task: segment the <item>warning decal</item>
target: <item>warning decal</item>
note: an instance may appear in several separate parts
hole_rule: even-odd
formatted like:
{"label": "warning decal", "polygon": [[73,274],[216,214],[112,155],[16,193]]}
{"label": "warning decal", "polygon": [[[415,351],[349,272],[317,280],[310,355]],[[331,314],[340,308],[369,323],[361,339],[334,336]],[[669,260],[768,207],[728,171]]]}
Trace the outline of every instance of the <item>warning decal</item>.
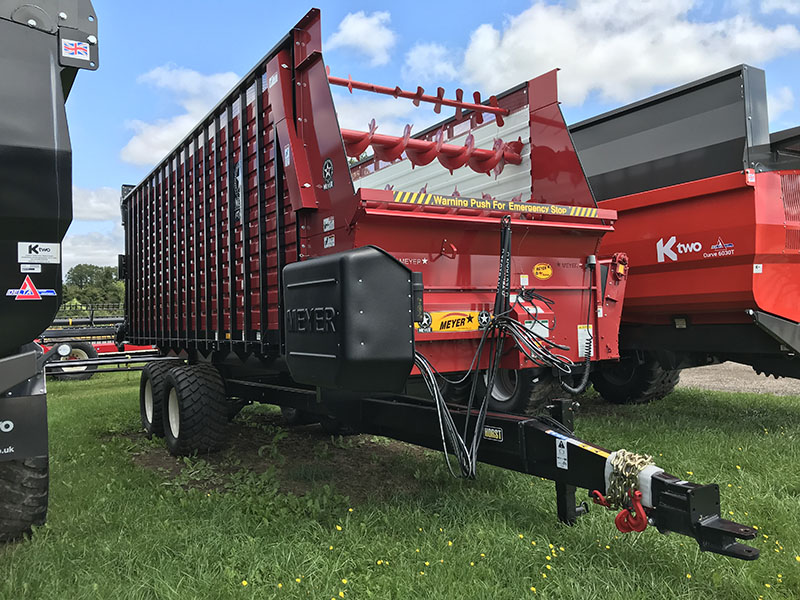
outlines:
{"label": "warning decal", "polygon": [[393,191],[393,202],[400,203],[426,205],[451,208],[466,208],[480,210],[511,211],[528,214],[557,215],[590,218],[596,218],[599,210],[593,207],[566,206],[490,199],[483,199],[463,197],[453,197],[436,194]]}

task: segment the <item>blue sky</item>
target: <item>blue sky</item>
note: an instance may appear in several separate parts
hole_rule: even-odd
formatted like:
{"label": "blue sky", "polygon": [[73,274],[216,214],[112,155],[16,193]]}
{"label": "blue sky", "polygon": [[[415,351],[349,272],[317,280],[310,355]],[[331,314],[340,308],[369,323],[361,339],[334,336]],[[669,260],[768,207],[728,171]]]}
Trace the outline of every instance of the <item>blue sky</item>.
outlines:
{"label": "blue sky", "polygon": [[[451,96],[455,87],[481,91],[484,98],[558,66],[560,91],[567,122],[573,122],[645,96],[743,62],[766,69],[772,131],[800,124],[800,0],[495,0],[489,3],[409,0],[405,2],[315,2],[322,11],[324,57],[333,74],[393,86],[434,88],[441,84]],[[77,263],[114,264],[123,245],[117,207],[120,184],[138,183],[191,126],[295,24],[312,5],[264,0],[231,1],[181,0],[94,0],[99,26],[100,70],[80,73],[67,105],[72,140],[75,218],[64,244],[64,270]],[[436,121],[430,108],[414,109],[408,101],[364,95],[352,96],[334,89],[341,125],[362,130],[373,116],[384,133],[395,133],[408,121],[418,130]]]}

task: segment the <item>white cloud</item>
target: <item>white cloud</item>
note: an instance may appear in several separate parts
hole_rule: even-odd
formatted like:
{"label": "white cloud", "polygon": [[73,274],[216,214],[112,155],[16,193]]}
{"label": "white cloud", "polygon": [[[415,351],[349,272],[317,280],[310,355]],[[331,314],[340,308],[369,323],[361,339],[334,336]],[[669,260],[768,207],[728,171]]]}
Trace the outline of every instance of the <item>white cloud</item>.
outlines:
{"label": "white cloud", "polygon": [[73,218],[81,220],[93,221],[120,220],[120,192],[110,187],[102,187],[94,189],[89,189],[73,186]]}
{"label": "white cloud", "polygon": [[774,123],[780,120],[781,116],[790,110],[794,107],[794,95],[791,89],[787,86],[783,86],[774,93],[768,93],[768,109],[770,122]]}
{"label": "white cloud", "polygon": [[390,58],[389,52],[396,43],[397,36],[388,26],[391,19],[390,13],[385,11],[375,12],[368,15],[363,11],[349,13],[342,19],[337,30],[327,41],[325,45],[325,50],[332,50],[338,48],[350,49],[369,58],[371,66],[379,66],[387,64]]}
{"label": "white cloud", "polygon": [[230,72],[205,75],[193,70],[178,67],[172,64],[167,64],[156,68],[142,75],[137,79],[138,83],[147,84],[170,93],[183,110],[181,114],[172,117],[149,122],[138,120],[131,120],[127,126],[136,133],[120,152],[121,159],[132,164],[150,166],[162,159],[240,79],[235,73]]}
{"label": "white cloud", "polygon": [[64,239],[62,246],[62,252],[63,274],[66,275],[70,268],[80,263],[92,264],[100,266],[114,266],[118,264],[118,255],[124,252],[124,230],[118,223],[109,233],[97,232],[92,232],[81,234],[72,234],[68,232]]}
{"label": "white cloud", "polygon": [[761,4],[761,12],[766,13],[771,13],[781,11],[791,15],[800,15],[800,2],[797,0],[763,0]]}
{"label": "white cloud", "polygon": [[402,70],[402,74],[405,79],[423,82],[430,81],[447,81],[455,79],[458,75],[458,71],[452,60],[452,52],[440,44],[432,43],[415,44],[406,55]]}
{"label": "white cloud", "polygon": [[605,101],[618,102],[629,101],[653,89],[682,83],[743,62],[757,65],[800,48],[800,31],[792,25],[782,25],[772,28],[761,25],[745,14],[710,22],[692,22],[688,14],[696,5],[696,0],[664,0],[657,2],[630,2],[626,0],[579,0],[567,7],[538,1],[530,8],[508,19],[502,31],[489,24],[481,25],[472,33],[463,64],[465,79],[480,86],[488,93],[495,93],[556,67],[563,68],[559,78],[560,98],[570,105],[581,105],[590,93],[595,92]]}

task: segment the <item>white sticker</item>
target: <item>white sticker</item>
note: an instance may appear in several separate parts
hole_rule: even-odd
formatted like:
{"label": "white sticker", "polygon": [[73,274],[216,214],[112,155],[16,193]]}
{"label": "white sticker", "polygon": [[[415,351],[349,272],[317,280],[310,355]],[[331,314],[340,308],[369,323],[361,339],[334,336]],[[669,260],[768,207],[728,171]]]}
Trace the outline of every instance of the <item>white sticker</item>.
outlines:
{"label": "white sticker", "polygon": [[556,447],[556,464],[557,468],[562,469],[568,469],[568,446],[567,442],[562,439],[555,439]]}
{"label": "white sticker", "polygon": [[530,330],[540,337],[544,338],[548,338],[550,333],[548,320],[526,320],[524,324],[526,328]]}
{"label": "white sticker", "polygon": [[[578,349],[578,357],[585,357],[588,343],[592,338],[592,325],[577,325]],[[594,345],[593,342],[589,348],[590,352],[589,357],[593,356]]]}
{"label": "white sticker", "polygon": [[278,74],[276,73],[269,77],[268,84],[268,88],[270,88],[274,86],[278,81]]}
{"label": "white sticker", "polygon": [[335,239],[335,235],[329,235],[331,236],[326,236],[324,239],[324,248],[330,248],[334,247],[336,243]]}
{"label": "white sticker", "polygon": [[529,276],[526,274],[520,274],[520,285],[523,286],[528,286],[529,284]]}
{"label": "white sticker", "polygon": [[323,219],[323,231],[328,232],[333,230],[335,226],[335,220],[334,216],[330,216]]}
{"label": "white sticker", "polygon": [[26,242],[18,242],[18,263],[55,264],[61,263],[60,256],[60,244],[56,243]]}
{"label": "white sticker", "polygon": [[759,274],[763,273],[763,264],[754,264],[753,267],[753,273],[755,274]]}
{"label": "white sticker", "polygon": [[20,264],[20,273],[42,273],[42,266],[39,264]]}
{"label": "white sticker", "polygon": [[291,153],[290,146],[287,144],[284,148],[284,166],[289,166],[291,163]]}

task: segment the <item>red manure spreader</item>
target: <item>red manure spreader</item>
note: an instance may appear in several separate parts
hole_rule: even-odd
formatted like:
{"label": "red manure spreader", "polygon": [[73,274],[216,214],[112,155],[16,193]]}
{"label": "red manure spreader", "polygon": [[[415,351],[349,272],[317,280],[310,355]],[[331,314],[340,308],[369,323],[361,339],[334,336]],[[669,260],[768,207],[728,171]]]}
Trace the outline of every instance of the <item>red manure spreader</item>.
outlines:
{"label": "red manure spreader", "polygon": [[[126,339],[135,344],[156,346],[167,360],[149,363],[142,372],[140,400],[143,425],[149,434],[163,435],[171,454],[210,452],[224,445],[227,422],[245,404],[256,401],[281,405],[289,422],[319,421],[327,431],[363,431],[443,450],[453,475],[474,478],[479,460],[555,481],[559,518],[571,523],[588,508],[576,505],[575,487],[585,488],[597,504],[620,509],[615,522],[620,531],[641,531],[649,525],[695,538],[701,549],[751,561],[759,551],[735,540],[755,538],[755,530],[720,517],[719,486],[697,484],[669,475],[644,456],[623,450],[609,451],[574,436],[571,400],[559,400],[556,385],[573,394],[586,388],[595,365],[619,361],[620,326],[630,272],[625,248],[604,249],[604,239],[616,232],[617,210],[596,202],[557,102],[555,71],[531,80],[504,97],[466,102],[460,89],[454,97],[378,86],[329,76],[322,58],[319,11],[311,10],[138,186],[124,186],[122,204],[127,246],[119,264],[126,284]],[[340,130],[330,85],[388,94],[420,104],[454,108],[454,118],[418,137],[379,134],[373,123],[366,131]],[[348,157],[360,157],[370,147],[375,158],[351,166]]]}

